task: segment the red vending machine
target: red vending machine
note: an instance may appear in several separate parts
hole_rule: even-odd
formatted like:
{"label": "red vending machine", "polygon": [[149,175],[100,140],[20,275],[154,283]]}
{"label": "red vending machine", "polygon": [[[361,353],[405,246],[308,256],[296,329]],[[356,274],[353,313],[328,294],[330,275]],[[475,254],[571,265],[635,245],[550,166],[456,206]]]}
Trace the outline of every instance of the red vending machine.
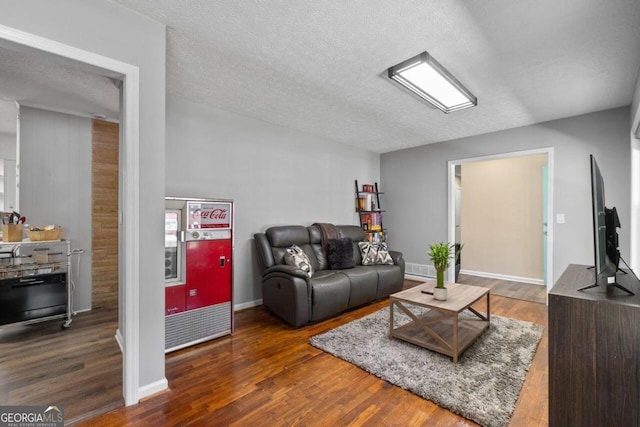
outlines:
{"label": "red vending machine", "polygon": [[172,351],[231,333],[233,328],[233,309],[232,300],[233,278],[233,201],[216,199],[199,199],[170,197],[166,199],[165,220],[165,352]]}

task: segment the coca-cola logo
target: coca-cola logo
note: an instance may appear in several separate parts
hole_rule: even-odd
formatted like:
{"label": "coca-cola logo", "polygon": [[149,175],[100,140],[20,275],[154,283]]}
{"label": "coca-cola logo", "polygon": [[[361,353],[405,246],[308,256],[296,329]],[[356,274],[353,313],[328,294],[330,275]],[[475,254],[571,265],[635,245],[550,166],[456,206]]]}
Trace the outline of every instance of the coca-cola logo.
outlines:
{"label": "coca-cola logo", "polygon": [[191,217],[189,227],[191,229],[197,229],[226,228],[230,227],[230,208],[218,205],[212,205],[210,206],[199,207],[191,210]]}
{"label": "coca-cola logo", "polygon": [[208,219],[219,220],[223,220],[227,218],[228,213],[227,209],[216,208],[214,209],[206,209],[198,210],[194,211],[193,215],[195,218]]}

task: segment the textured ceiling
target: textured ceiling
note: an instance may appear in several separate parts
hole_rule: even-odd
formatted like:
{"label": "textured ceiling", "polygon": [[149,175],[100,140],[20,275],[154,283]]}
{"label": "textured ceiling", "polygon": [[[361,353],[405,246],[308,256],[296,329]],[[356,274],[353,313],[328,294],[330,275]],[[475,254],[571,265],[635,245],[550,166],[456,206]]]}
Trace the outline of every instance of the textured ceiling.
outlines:
{"label": "textured ceiling", "polygon": [[[112,0],[167,25],[167,93],[271,123],[378,152],[382,152],[500,130],[622,106],[630,105],[640,62],[640,0],[493,0],[489,1],[435,0],[425,1],[383,0],[292,2],[257,0],[231,1],[179,0]],[[386,78],[385,69],[426,49],[478,97],[479,106],[446,115],[397,87]],[[0,78],[6,73],[0,67]]]}
{"label": "textured ceiling", "polygon": [[88,115],[97,114],[116,121],[119,117],[119,89],[109,78],[79,70],[67,61],[54,62],[42,56],[17,51],[0,46],[0,133],[15,133],[16,122],[15,103],[60,111]]}
{"label": "textured ceiling", "polygon": [[[114,0],[167,25],[167,87],[168,93],[304,132],[380,152],[468,136],[622,106],[630,105],[640,62],[640,0],[583,0],[399,1],[379,0],[292,2],[272,1]],[[426,49],[480,99],[478,107],[446,115],[399,89],[384,74],[387,68]]]}

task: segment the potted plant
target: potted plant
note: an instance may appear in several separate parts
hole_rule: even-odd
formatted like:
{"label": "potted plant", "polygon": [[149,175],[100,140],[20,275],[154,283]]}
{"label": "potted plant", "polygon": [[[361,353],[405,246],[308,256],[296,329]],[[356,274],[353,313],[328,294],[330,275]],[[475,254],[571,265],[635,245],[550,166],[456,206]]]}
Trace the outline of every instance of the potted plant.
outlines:
{"label": "potted plant", "polygon": [[444,285],[444,274],[450,265],[450,261],[456,257],[461,249],[458,249],[455,244],[440,242],[441,243],[430,244],[428,256],[432,262],[434,267],[436,270],[436,287],[434,290],[434,298],[437,300],[447,300],[447,291]]}

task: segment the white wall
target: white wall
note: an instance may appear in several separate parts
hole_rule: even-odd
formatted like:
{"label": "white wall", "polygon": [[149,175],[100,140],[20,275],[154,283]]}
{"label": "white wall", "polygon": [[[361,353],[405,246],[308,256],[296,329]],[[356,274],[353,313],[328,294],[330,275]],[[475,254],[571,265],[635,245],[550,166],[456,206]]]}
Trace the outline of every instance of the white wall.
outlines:
{"label": "white wall", "polygon": [[139,229],[127,231],[139,234],[140,248],[139,281],[130,285],[139,287],[140,298],[140,319],[128,319],[139,323],[139,353],[140,363],[139,384],[141,389],[153,388],[155,384],[162,384],[164,380],[164,296],[162,291],[164,254],[162,233],[163,227],[165,166],[165,57],[166,39],[165,26],[141,15],[108,1],[100,0],[31,0],[27,2],[17,2],[10,0],[0,0],[0,24],[46,38],[139,67],[140,73],[140,95],[139,150],[141,154],[139,163],[140,191]]}
{"label": "white wall", "polygon": [[[638,70],[638,74],[636,78],[636,82],[632,99],[630,115],[632,122],[640,112],[640,70]],[[635,126],[630,130],[635,132]]]}
{"label": "white wall", "polygon": [[381,155],[381,178],[388,204],[385,225],[394,236],[394,247],[403,252],[408,263],[427,264],[426,252],[428,243],[447,240],[448,221],[447,204],[447,161],[549,147],[554,147],[554,213],[565,213],[566,224],[554,224],[554,242],[553,276],[555,281],[570,263],[593,264],[589,153],[596,156],[605,180],[607,206],[616,206],[621,220],[620,245],[623,258],[628,259],[630,244],[629,230],[630,220],[630,185],[629,108],[620,108],[570,118],[388,153]]}
{"label": "white wall", "polygon": [[238,115],[169,96],[167,100],[167,151],[166,192],[167,196],[227,198],[235,200],[235,223],[234,304],[237,308],[254,303],[262,298],[252,238],[254,233],[263,231],[270,226],[292,224],[310,225],[315,222],[326,222],[340,224],[356,224],[354,182],[376,182],[379,176],[379,155]]}
{"label": "white wall", "polygon": [[4,133],[0,132],[0,158],[7,159],[16,160],[16,133]]}
{"label": "white wall", "polygon": [[92,240],[91,197],[91,162],[92,152],[91,119],[22,106],[20,116],[20,168],[21,172],[20,189],[20,213],[26,217],[29,225],[41,227],[50,224],[55,224],[63,227],[65,231],[63,237],[71,240],[72,249],[83,249],[85,254],[72,256],[72,270],[75,287],[73,294],[73,311],[79,311],[91,309],[92,284],[91,279]]}
{"label": "white wall", "polygon": [[631,112],[630,116],[631,122],[630,132],[631,160],[631,167],[632,171],[631,182],[631,213],[632,217],[631,228],[631,244],[630,267],[636,271],[640,270],[640,141],[635,134],[637,127],[640,126],[640,71],[639,69],[631,105]]}
{"label": "white wall", "polygon": [[547,154],[462,163],[461,167],[462,171],[462,221],[460,242],[464,244],[464,256],[460,258],[463,272],[482,276],[488,273],[490,278],[496,275],[516,277],[520,280],[544,284],[543,271],[543,166],[547,165]]}
{"label": "white wall", "polygon": [[3,194],[3,207],[1,210],[7,211],[12,210],[16,207],[16,152],[17,136],[15,132],[11,133],[0,133],[0,157],[4,162],[4,174],[1,187]]}

